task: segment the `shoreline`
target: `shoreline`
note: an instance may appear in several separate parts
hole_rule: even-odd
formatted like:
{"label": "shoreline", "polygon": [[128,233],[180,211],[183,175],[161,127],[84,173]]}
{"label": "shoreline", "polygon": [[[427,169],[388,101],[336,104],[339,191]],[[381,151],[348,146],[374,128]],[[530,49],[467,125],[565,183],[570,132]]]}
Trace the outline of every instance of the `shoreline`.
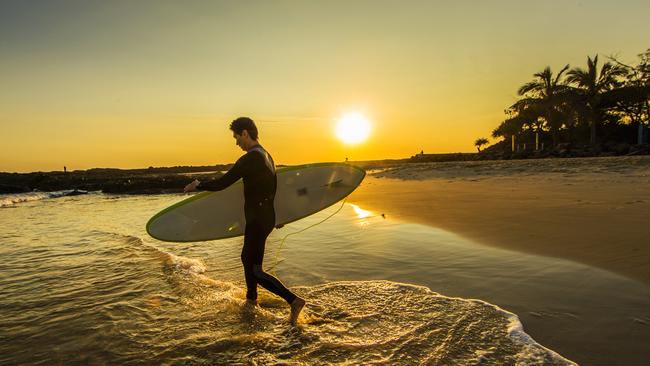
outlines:
{"label": "shoreline", "polygon": [[[650,246],[642,244],[650,241],[650,156],[622,157],[434,162],[417,163],[390,161],[357,164],[368,170],[366,180],[347,198],[349,202],[390,217],[441,228],[481,244],[546,256],[564,258],[615,272],[650,284]],[[181,173],[170,175],[143,171],[136,175],[123,175],[124,171],[96,170],[91,172],[57,173],[51,179],[35,173],[27,175],[42,184],[48,181],[59,190],[70,189],[61,178],[68,177],[89,191],[101,190],[105,193],[134,194],[154,194],[179,192],[193,178]],[[214,176],[196,172],[200,179]]]}
{"label": "shoreline", "polygon": [[[102,168],[94,168],[86,170],[38,172],[22,173],[0,172],[0,194],[16,194],[36,191],[45,192],[68,190],[101,191],[105,193],[134,194],[160,194],[182,192],[183,187],[194,179],[211,179],[228,170],[233,163],[209,166],[193,166],[153,167],[134,169]],[[496,167],[513,164],[522,165],[527,169],[545,165],[549,161],[579,162],[600,161],[639,160],[650,159],[650,155],[618,156],[607,155],[559,156],[545,154],[521,154],[506,158],[483,153],[447,153],[443,154],[418,154],[409,158],[357,161],[346,162],[366,170],[389,169],[405,166],[426,166],[468,168],[473,169],[477,167]],[[637,147],[648,150],[650,146],[640,145]],[[279,164],[277,168],[296,166]]]}
{"label": "shoreline", "polygon": [[404,165],[369,174],[363,183],[347,200],[361,207],[390,217],[440,228],[454,233],[481,244],[533,254],[567,259],[614,272],[650,284],[650,247],[646,244],[650,239],[650,158],[636,159],[625,167],[618,164],[591,164],[588,169],[583,166],[571,166],[571,162],[549,162],[561,165],[558,172],[522,168],[519,164],[504,165],[490,173],[475,169],[468,171],[467,167],[458,170],[458,164],[445,167],[440,164]]}

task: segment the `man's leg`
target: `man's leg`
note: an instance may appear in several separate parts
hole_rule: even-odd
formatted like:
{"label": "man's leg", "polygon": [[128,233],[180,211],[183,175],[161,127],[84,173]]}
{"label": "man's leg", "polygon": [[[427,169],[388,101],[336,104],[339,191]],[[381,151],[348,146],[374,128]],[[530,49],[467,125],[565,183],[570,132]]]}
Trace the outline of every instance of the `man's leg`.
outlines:
{"label": "man's leg", "polygon": [[257,280],[253,272],[253,268],[255,260],[254,253],[251,241],[251,236],[246,229],[244,240],[244,244],[241,255],[241,259],[243,266],[245,279],[247,288],[246,299],[251,303],[255,303],[257,299]]}
{"label": "man's leg", "polygon": [[255,302],[257,298],[257,281],[255,276],[253,272],[254,270],[253,266],[252,261],[246,259],[244,255],[242,255],[242,261],[244,270],[244,274],[247,288],[246,299],[251,302]]}
{"label": "man's leg", "polygon": [[291,307],[291,323],[295,324],[300,313],[305,304],[304,300],[294,294],[288,289],[275,277],[263,271],[262,265],[264,256],[265,246],[265,241],[273,228],[274,219],[269,221],[270,225],[264,225],[256,223],[247,224],[245,232],[245,247],[249,249],[250,254],[249,258],[253,260],[252,272],[256,281],[267,290],[283,298]]}
{"label": "man's leg", "polygon": [[255,281],[255,284],[259,284],[267,290],[281,297],[290,304],[296,297],[293,293],[286,288],[278,279],[263,271],[262,266],[265,248],[265,242],[273,227],[268,225],[263,225],[257,222],[252,222],[246,226],[244,250],[242,256],[246,255],[248,264],[250,262],[250,270],[246,271],[247,285],[249,281],[249,273],[252,277],[251,282]]}
{"label": "man's leg", "polygon": [[258,283],[267,290],[273,293],[282,298],[290,304],[295,300],[296,296],[288,289],[275,277],[263,271],[262,264],[253,264],[253,274],[257,282]]}

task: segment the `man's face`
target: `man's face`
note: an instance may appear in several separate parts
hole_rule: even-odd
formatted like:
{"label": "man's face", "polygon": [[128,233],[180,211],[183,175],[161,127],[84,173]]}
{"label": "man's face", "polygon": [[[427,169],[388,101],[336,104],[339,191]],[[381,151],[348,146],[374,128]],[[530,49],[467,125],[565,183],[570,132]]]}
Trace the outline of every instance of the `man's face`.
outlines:
{"label": "man's face", "polygon": [[242,131],[242,134],[238,134],[234,132],[233,133],[233,139],[234,137],[236,141],[236,145],[240,147],[242,150],[246,151],[245,146],[245,142],[247,134],[246,130]]}

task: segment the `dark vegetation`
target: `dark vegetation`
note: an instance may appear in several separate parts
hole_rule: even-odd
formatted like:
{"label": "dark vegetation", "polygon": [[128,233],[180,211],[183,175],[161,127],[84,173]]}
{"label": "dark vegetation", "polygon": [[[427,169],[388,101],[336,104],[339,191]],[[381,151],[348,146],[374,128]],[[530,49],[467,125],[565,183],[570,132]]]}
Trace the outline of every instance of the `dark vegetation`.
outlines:
{"label": "dark vegetation", "polygon": [[[587,57],[586,68],[565,66],[555,74],[550,66],[534,74],[534,79],[518,89],[519,100],[505,110],[506,117],[492,133],[493,138],[502,140],[481,151],[477,158],[518,158],[560,156],[566,157],[650,154],[648,130],[650,125],[650,48],[638,56],[638,64],[629,66],[610,56],[603,64],[598,56]],[[482,137],[474,144],[479,148],[486,143]]]}

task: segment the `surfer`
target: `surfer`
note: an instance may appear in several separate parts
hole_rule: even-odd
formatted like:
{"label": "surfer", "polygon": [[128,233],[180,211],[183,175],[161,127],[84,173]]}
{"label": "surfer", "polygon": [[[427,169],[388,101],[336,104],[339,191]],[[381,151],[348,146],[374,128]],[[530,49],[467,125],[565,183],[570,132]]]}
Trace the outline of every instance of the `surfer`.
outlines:
{"label": "surfer", "polygon": [[244,236],[244,243],[241,255],[247,289],[246,299],[248,304],[257,305],[257,284],[287,301],[291,308],[290,319],[292,325],[296,323],[299,315],[306,302],[288,289],[275,277],[265,272],[262,267],[266,239],[275,226],[275,213],[274,204],[277,182],[274,163],[272,157],[258,142],[258,130],[253,120],[247,117],[240,117],[231,122],[230,128],[236,141],[236,145],[247,153],[239,158],[232,168],[220,178],[205,182],[194,181],[186,186],[184,192],[199,190],[219,191],[228,187],[241,178],[244,186],[244,208],[246,222]]}

